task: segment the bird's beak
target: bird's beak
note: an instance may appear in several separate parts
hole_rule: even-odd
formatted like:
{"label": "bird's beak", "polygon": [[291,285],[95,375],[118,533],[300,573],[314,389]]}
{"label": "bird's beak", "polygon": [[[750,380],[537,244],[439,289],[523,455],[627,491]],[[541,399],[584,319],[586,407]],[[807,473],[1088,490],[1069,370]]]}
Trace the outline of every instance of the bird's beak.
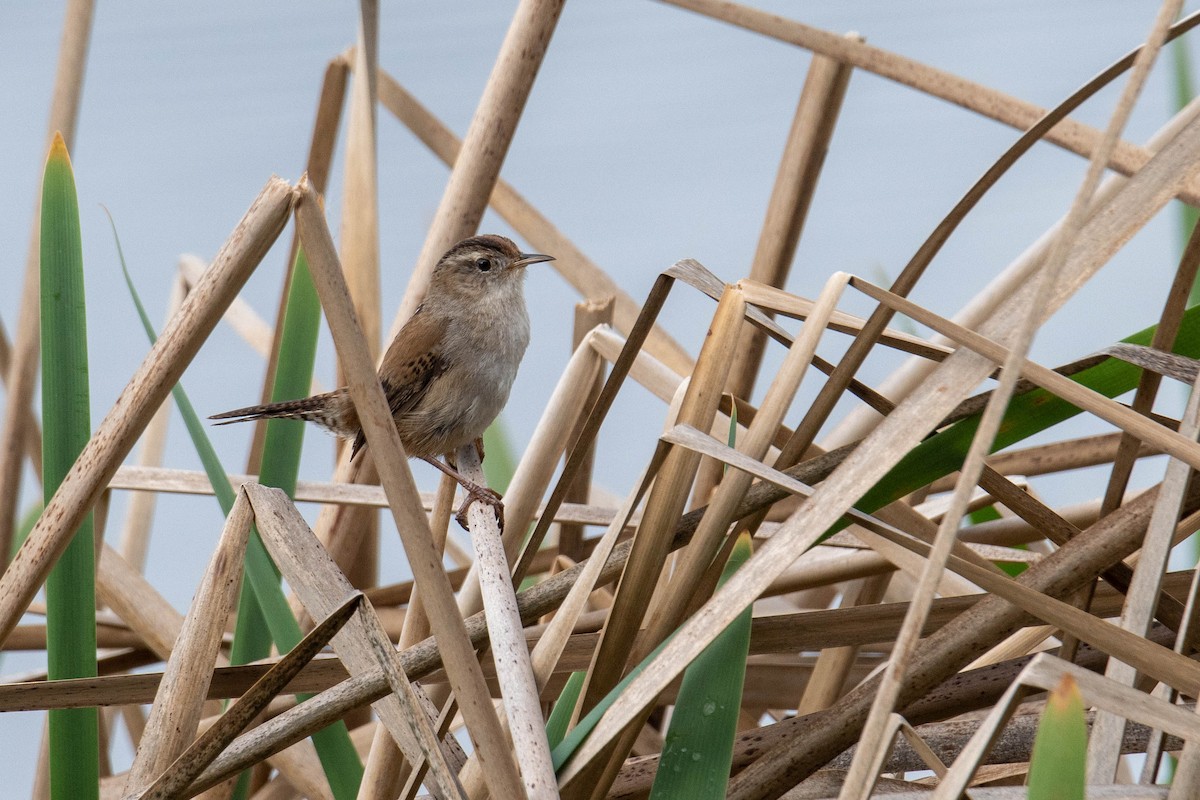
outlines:
{"label": "bird's beak", "polygon": [[555,260],[554,256],[532,253],[533,254],[522,253],[517,260],[510,263],[510,268],[522,268],[535,263],[546,262]]}

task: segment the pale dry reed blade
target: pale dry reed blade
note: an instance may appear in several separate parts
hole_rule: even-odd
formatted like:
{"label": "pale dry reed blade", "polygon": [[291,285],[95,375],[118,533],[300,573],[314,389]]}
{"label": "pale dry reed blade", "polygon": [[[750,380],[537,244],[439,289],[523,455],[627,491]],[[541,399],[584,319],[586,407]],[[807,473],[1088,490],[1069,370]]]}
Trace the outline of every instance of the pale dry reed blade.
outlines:
{"label": "pale dry reed blade", "polygon": [[[999,383],[991,395],[968,450],[949,507],[943,519],[910,604],[910,609],[883,674],[856,753],[839,800],[867,800],[895,734],[888,730],[899,692],[935,593],[947,564],[960,520],[967,512],[968,502],[1000,426],[1037,328],[1044,316],[1042,303],[1050,300],[1050,289],[1056,284],[1070,250],[1075,245],[1097,186],[1166,34],[1166,29],[1179,11],[1179,0],[1163,2],[1146,45],[1139,53],[1117,106],[1090,162],[1088,170],[1048,258],[1034,282],[1038,288],[1023,314],[1015,316],[1010,330],[1001,334],[1009,345]],[[1152,594],[1157,597],[1157,585]]]}
{"label": "pale dry reed blade", "polygon": [[[329,557],[284,492],[257,485],[248,485],[245,490],[252,506],[262,540],[286,579],[311,613],[318,618],[328,616],[356,591]],[[445,762],[438,737],[399,662],[395,662],[402,681],[402,690],[375,704],[381,719],[411,761],[423,755],[431,761],[431,777],[452,797],[457,787],[456,777]],[[395,653],[369,602],[365,602],[354,616],[333,639],[334,649],[352,674],[379,670],[376,643]]]}
{"label": "pale dry reed blade", "polygon": [[[749,272],[750,280],[780,288],[785,285],[812,200],[852,73],[852,68],[836,60],[818,55],[811,60],[777,172]],[[750,398],[767,338],[758,331],[748,328],[743,335],[728,388],[735,396]]]}
{"label": "pale dry reed blade", "polygon": [[[694,606],[697,600],[698,583],[721,549],[739,503],[752,481],[752,474],[739,471],[724,477],[711,500],[689,546],[678,560],[667,584],[656,593],[647,615],[647,643],[634,650],[632,661],[640,661],[682,621],[689,607]],[[753,460],[763,460],[775,436],[775,432],[792,404],[826,328],[827,323],[850,278],[846,273],[834,273],[826,282],[812,309],[811,314],[785,356],[747,433],[737,441],[737,449]]]}
{"label": "pale dry reed blade", "polygon": [[[809,320],[816,302],[746,278],[738,282],[748,302],[765,309],[804,321]],[[954,349],[899,330],[884,328],[878,337],[878,344],[925,358],[940,363]],[[867,321],[848,313],[834,309],[829,316],[826,326],[831,330],[858,335],[866,327]],[[790,345],[792,336],[785,334],[782,342]]]}
{"label": "pale dry reed blade", "polygon": [[515,795],[520,792],[519,779],[502,737],[479,664],[456,606],[415,487],[399,437],[363,337],[356,324],[333,244],[317,199],[309,186],[302,180],[296,216],[314,280],[340,356],[347,369],[348,388],[358,410],[399,533],[439,643],[445,655],[449,679],[472,735],[500,790]]}
{"label": "pale dry reed blade", "polygon": [[[634,539],[634,551],[618,588],[612,612],[602,634],[602,640],[580,700],[582,712],[588,711],[623,677],[633,641],[659,579],[675,524],[682,512],[699,462],[699,455],[675,448],[668,454],[646,501],[646,508]],[[712,424],[745,313],[745,305],[737,288],[729,287],[718,306],[695,371],[690,379],[678,416],[679,421],[705,430]]]}
{"label": "pale dry reed blade", "polygon": [[[1128,592],[1128,601],[1119,621],[1123,628],[1141,636],[1146,634],[1152,621],[1175,532],[1176,524],[1188,481],[1192,479],[1192,468],[1177,459],[1171,459],[1167,466],[1159,496]],[[1089,744],[1088,779],[1090,783],[1106,783],[1114,780],[1119,754],[1119,746],[1124,730],[1124,715],[1103,712],[1098,715]],[[1200,431],[1200,383],[1194,383],[1181,424],[1180,433],[1194,439]],[[1105,671],[1106,678],[1126,686],[1134,686],[1138,674],[1131,666],[1114,659]]]}
{"label": "pale dry reed blade", "polygon": [[964,792],[973,773],[1021,698],[1034,689],[1051,690],[1066,674],[1076,681],[1088,704],[1118,712],[1131,719],[1168,730],[1184,739],[1196,740],[1200,735],[1200,722],[1195,715],[1185,710],[1114,682],[1056,658],[1039,653],[1013,683],[940,782],[933,795],[933,800],[955,800]]}
{"label": "pale dry reed blade", "polygon": [[[40,214],[33,213],[19,311],[6,381],[6,402],[0,434],[0,526],[0,552],[5,560],[12,547],[23,454],[27,445],[27,420],[34,416],[31,404],[36,384],[40,353],[40,257]],[[94,12],[94,0],[72,0],[66,7],[45,137],[46,149],[57,132],[61,133],[68,149],[73,149]],[[40,205],[40,195],[34,198],[34,209]]]}
{"label": "pale dry reed blade", "polygon": [[272,177],[227,241],[200,285],[196,287],[167,327],[80,455],[0,581],[0,641],[8,636],[82,519],[87,514],[129,450],[245,281],[282,230],[293,201],[293,189],[284,181]]}
{"label": "pale dry reed blade", "polygon": [[[975,328],[985,320],[1015,291],[1025,284],[1047,256],[1048,251],[1062,225],[1061,219],[1053,225],[1012,262],[1005,267],[952,319],[963,327]],[[836,425],[822,443],[827,447],[832,448],[863,437],[878,421],[878,415],[867,409],[855,409]],[[928,374],[933,366],[922,360],[910,360],[881,384],[880,391],[893,398],[905,398]],[[1158,154],[1200,115],[1200,96],[1173,117],[1149,139],[1148,146],[1152,153]],[[1098,216],[1101,204],[1111,204],[1128,187],[1129,179],[1115,175],[1109,177],[1098,189],[1093,203],[1092,220]]]}
{"label": "pale dry reed blade", "polygon": [[[490,649],[495,663],[514,753],[519,766],[527,798],[557,798],[556,784],[539,696],[539,689],[533,671],[513,588],[510,569],[496,516],[491,508],[477,501],[469,507],[467,514],[488,628]],[[467,479],[482,485],[485,479],[478,453],[472,443],[458,449],[457,465]]]}
{"label": "pale dry reed blade", "polygon": [[[489,201],[492,208],[538,251],[556,254],[556,261],[549,264],[582,295],[591,300],[614,297],[614,325],[625,334],[629,333],[639,314],[639,304],[508,183],[498,178]],[[461,144],[455,134],[423,106],[385,71],[380,71],[380,100],[399,120],[447,165],[456,163]],[[679,375],[689,374],[695,363],[686,350],[660,327],[654,327],[647,340],[646,349]]]}
{"label": "pale dry reed blade", "polygon": [[[143,467],[131,465],[119,467],[109,484],[109,488],[142,492],[158,492],[203,495],[212,495],[212,489],[206,474],[200,471],[155,467]],[[383,489],[376,485],[299,480],[294,501],[317,503],[327,505],[359,505],[386,509],[388,502]],[[563,504],[553,519],[557,522],[593,525],[607,525],[616,510],[611,507],[600,505]],[[423,509],[432,512],[437,505],[436,493],[420,492],[419,497]],[[226,475],[233,485],[258,482],[256,475],[232,473]],[[451,558],[462,559],[462,553],[451,553]]]}
{"label": "pale dry reed blade", "polygon": [[493,188],[562,10],[564,0],[520,0],[493,69],[471,122],[415,266],[402,303],[389,332],[390,340],[412,314],[424,296],[433,267],[440,256],[459,240],[474,234],[486,208]]}
{"label": "pale dry reed blade", "polygon": [[245,551],[254,514],[244,491],[240,491],[228,516],[219,542],[168,659],[166,669],[125,785],[126,797],[138,796],[180,756],[196,736],[202,708],[229,614],[236,605],[241,582]]}
{"label": "pale dry reed blade", "polygon": [[[661,0],[666,3],[680,7],[787,42],[899,83],[973,111],[1020,130],[1026,130],[1046,112],[1035,105],[958,76],[874,46],[759,10],[724,0]],[[1048,141],[1085,157],[1091,157],[1101,144],[1102,132],[1067,118],[1045,135]],[[1132,175],[1144,166],[1151,155],[1143,148],[1121,141],[1105,165],[1123,175]],[[1180,197],[1190,203],[1200,202],[1200,186],[1190,180],[1180,188]],[[1200,19],[1194,14],[1175,29],[1180,33],[1200,23]]]}

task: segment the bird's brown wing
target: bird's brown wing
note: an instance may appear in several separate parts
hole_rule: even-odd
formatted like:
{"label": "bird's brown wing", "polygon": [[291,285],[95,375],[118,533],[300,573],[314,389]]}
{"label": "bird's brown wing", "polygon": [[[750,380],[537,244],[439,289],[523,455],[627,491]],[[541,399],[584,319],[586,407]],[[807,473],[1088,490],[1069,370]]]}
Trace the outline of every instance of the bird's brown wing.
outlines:
{"label": "bird's brown wing", "polygon": [[[379,377],[393,417],[409,412],[417,406],[433,381],[445,371],[447,365],[443,357],[441,343],[443,328],[419,307],[413,317],[406,323],[388,348],[380,367]],[[361,428],[355,437],[351,458],[367,443]]]}

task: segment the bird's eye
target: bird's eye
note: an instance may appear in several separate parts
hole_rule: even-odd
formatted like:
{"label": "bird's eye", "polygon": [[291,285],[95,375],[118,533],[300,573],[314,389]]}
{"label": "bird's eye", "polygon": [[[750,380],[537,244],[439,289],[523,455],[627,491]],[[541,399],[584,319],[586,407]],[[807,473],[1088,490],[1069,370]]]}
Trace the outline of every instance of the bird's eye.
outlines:
{"label": "bird's eye", "polygon": [[476,260],[475,265],[480,271],[485,272],[490,271],[492,267],[492,263],[490,259],[486,258],[480,258]]}

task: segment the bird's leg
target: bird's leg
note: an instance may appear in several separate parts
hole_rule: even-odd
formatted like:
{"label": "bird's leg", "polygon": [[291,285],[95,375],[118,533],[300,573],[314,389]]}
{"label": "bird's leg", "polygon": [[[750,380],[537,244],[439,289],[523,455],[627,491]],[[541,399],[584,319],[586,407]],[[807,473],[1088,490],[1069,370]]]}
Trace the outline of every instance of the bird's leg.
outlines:
{"label": "bird's leg", "polygon": [[504,509],[501,497],[495,490],[481,486],[470,480],[453,468],[434,457],[427,457],[423,456],[422,459],[458,482],[468,493],[465,500],[456,513],[456,520],[465,529],[469,528],[466,521],[466,513],[471,504],[476,501],[481,501],[495,508],[501,531],[504,524]]}

